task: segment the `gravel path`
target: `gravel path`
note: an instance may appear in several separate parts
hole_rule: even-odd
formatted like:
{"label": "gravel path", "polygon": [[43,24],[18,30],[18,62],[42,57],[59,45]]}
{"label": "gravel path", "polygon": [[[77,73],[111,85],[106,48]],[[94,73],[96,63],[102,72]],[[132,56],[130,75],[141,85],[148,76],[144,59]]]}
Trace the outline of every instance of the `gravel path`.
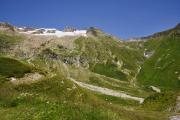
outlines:
{"label": "gravel path", "polygon": [[96,86],[80,82],[79,82],[72,78],[69,78],[69,79],[81,87],[91,90],[97,92],[107,95],[119,97],[126,99],[129,99],[137,101],[141,104],[142,102],[143,104],[144,98],[141,98],[128,95],[124,93],[113,90],[106,88]]}
{"label": "gravel path", "polygon": [[170,120],[180,120],[180,115],[174,115],[176,116],[172,116],[171,115]]}

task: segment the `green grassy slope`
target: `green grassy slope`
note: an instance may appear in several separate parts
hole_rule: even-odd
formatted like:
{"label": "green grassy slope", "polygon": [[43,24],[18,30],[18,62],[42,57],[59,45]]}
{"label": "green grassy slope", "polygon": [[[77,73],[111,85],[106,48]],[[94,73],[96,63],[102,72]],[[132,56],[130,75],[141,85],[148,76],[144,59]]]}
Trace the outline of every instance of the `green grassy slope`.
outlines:
{"label": "green grassy slope", "polygon": [[[151,85],[153,85],[162,89],[163,90],[179,90],[180,88],[180,82],[179,78],[180,74],[180,53],[179,55],[180,47],[180,37],[177,35],[178,31],[176,31],[164,36],[157,38],[152,39],[154,40],[148,41],[147,46],[151,48],[153,47],[154,52],[153,56],[146,60],[142,67],[142,68],[138,76],[137,77],[141,85],[142,84],[146,86],[144,87],[147,87]],[[152,44],[157,43],[155,46]]]}
{"label": "green grassy slope", "polygon": [[0,57],[0,75],[6,77],[21,77],[26,73],[30,72],[31,71],[31,67],[21,62],[20,62],[17,60],[10,58],[4,57]]}
{"label": "green grassy slope", "polygon": [[145,99],[144,103],[142,105],[143,108],[147,110],[160,111],[167,111],[173,108],[176,104],[176,98],[177,94],[173,92],[165,92],[163,93],[157,93],[153,94]]}
{"label": "green grassy slope", "polygon": [[46,119],[48,120],[52,119],[57,120],[65,119],[72,120],[85,120],[83,119],[92,120],[101,120],[99,119],[108,120],[154,120],[158,116],[159,120],[163,120],[167,118],[162,113],[156,114],[158,113],[151,113],[145,112],[141,110],[131,110],[125,109],[121,106],[128,106],[130,105],[135,106],[139,105],[131,101],[127,101],[117,98],[100,95],[97,95],[91,92],[78,87],[70,81],[66,79],[63,79],[58,75],[50,78],[45,78],[45,79],[36,83],[23,85],[14,86],[14,85],[7,83],[0,86],[0,119],[6,120],[17,119],[26,119],[37,120],[35,119],[42,120]]}
{"label": "green grassy slope", "polygon": [[80,56],[88,61],[90,70],[94,72],[114,78],[122,80],[127,80],[133,76],[134,76],[138,67],[143,60],[144,60],[143,55],[141,52],[141,51],[135,49],[131,49],[124,47],[124,44],[119,41],[116,40],[111,37],[107,36],[102,36],[98,38],[80,38],[75,41],[75,42],[77,46],[77,51],[80,51]]}
{"label": "green grassy slope", "polygon": [[108,76],[109,77],[110,77],[122,80],[127,80],[127,79],[126,75],[119,70],[118,70],[116,65],[110,64],[96,64],[93,68],[92,70],[93,72]]}

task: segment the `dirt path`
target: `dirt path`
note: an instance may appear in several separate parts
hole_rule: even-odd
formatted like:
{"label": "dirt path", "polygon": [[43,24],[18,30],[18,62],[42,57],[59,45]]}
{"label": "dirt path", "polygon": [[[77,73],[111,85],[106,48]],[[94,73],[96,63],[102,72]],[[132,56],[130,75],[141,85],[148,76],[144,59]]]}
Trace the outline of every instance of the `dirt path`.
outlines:
{"label": "dirt path", "polygon": [[176,116],[172,116],[168,119],[173,120],[180,120],[180,115],[174,115]]}
{"label": "dirt path", "polygon": [[121,92],[116,91],[106,88],[96,86],[80,82],[79,82],[72,78],[69,78],[69,79],[81,87],[91,90],[97,92],[107,95],[118,97],[122,97],[121,98],[134,100],[139,102],[140,104],[143,103],[144,99],[145,98],[142,98],[131,96]]}

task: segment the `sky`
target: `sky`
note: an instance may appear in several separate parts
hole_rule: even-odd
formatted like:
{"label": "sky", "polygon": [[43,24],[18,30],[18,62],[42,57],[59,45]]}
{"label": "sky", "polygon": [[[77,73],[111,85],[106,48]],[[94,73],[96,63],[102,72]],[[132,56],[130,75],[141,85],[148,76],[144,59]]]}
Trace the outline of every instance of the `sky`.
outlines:
{"label": "sky", "polygon": [[67,26],[76,28],[81,29],[85,29],[89,27],[95,27],[99,28],[104,31],[111,34],[124,39],[149,35],[156,32],[168,29],[173,27],[180,22],[180,0],[0,0],[0,22],[8,22],[14,25],[19,26],[23,26],[55,28],[62,29]]}

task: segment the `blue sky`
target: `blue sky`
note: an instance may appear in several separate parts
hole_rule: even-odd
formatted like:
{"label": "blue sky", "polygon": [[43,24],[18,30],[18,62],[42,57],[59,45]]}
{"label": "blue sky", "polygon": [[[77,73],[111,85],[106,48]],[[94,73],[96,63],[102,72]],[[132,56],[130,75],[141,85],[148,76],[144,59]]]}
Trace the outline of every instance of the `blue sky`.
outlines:
{"label": "blue sky", "polygon": [[121,38],[128,38],[135,37],[144,36],[173,27],[180,22],[180,0],[0,0],[0,22],[8,22],[15,25],[20,26],[48,27],[62,29],[66,26],[70,26],[83,29],[92,26],[97,27],[109,33]]}

